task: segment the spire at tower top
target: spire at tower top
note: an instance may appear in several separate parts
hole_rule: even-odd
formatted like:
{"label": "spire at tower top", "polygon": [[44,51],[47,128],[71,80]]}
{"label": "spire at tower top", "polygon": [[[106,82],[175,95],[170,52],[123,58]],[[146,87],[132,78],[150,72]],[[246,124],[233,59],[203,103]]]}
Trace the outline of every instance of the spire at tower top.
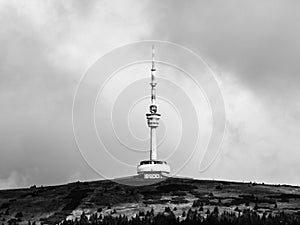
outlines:
{"label": "spire at tower top", "polygon": [[152,47],[152,66],[151,71],[155,71],[156,70],[154,64],[155,50],[155,48],[153,44]]}

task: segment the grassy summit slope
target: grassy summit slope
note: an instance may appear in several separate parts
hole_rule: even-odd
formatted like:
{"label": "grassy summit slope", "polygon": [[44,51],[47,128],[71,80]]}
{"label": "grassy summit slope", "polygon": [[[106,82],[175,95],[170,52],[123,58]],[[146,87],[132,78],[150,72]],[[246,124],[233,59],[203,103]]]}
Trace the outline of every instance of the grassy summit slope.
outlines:
{"label": "grassy summit slope", "polygon": [[5,190],[0,190],[0,219],[4,224],[10,219],[16,217],[21,221],[42,221],[50,223],[58,222],[71,215],[71,217],[84,210],[90,213],[98,211],[104,214],[112,213],[116,215],[123,214],[131,216],[141,211],[151,210],[153,208],[155,212],[163,211],[166,206],[177,209],[175,213],[179,216],[190,207],[198,208],[202,205],[205,212],[207,209],[212,210],[216,205],[221,210],[232,211],[247,208],[254,209],[261,213],[266,212],[276,212],[284,210],[285,212],[294,213],[300,212],[300,187],[281,185],[270,185],[217,181],[198,180],[179,178],[170,178],[160,183],[141,187],[127,186],[105,180],[88,182],[79,182],[62,185],[23,189]]}

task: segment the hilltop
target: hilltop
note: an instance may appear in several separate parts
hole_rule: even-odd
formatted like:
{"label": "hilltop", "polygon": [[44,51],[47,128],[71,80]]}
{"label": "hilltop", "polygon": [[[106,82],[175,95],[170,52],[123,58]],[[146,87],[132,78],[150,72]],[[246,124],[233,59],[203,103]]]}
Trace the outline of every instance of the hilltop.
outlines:
{"label": "hilltop", "polygon": [[221,181],[200,180],[181,178],[170,178],[159,183],[141,187],[122,185],[109,180],[105,180],[86,182],[78,182],[55,186],[35,187],[21,189],[5,190],[0,190],[0,219],[3,223],[7,223],[11,218],[15,218],[26,225],[28,220],[33,221],[41,221],[46,224],[52,224],[57,223],[63,220],[67,217],[74,218],[81,215],[82,211],[91,214],[97,212],[104,215],[109,214],[118,215],[122,214],[130,217],[142,212],[150,211],[152,208],[155,213],[162,211],[167,207],[171,208],[177,216],[181,216],[183,211],[187,211],[190,208],[199,209],[201,206],[203,213],[209,209],[211,212],[217,205],[220,211],[227,211],[238,212],[244,209],[251,209],[261,213],[266,212],[275,214],[283,211],[287,213],[300,213],[300,188],[295,186],[281,185],[270,185],[251,183],[245,183]]}

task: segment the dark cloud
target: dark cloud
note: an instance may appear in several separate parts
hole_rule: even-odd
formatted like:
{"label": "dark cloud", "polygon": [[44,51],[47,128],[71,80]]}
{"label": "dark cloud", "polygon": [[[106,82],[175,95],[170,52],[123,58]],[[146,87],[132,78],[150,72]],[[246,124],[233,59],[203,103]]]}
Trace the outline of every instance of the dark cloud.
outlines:
{"label": "dark cloud", "polygon": [[126,3],[106,1],[82,0],[61,1],[57,0],[42,2],[38,0],[29,3],[14,1],[0,1],[0,89],[0,140],[1,144],[0,153],[0,188],[30,185],[34,183],[39,184],[64,183],[70,180],[100,178],[87,166],[75,144],[72,127],[72,105],[74,93],[81,76],[90,64],[97,58],[118,45],[134,38],[146,29],[137,25],[142,20],[134,20],[143,7],[137,4],[135,10],[131,10],[131,6]]}
{"label": "dark cloud", "polygon": [[63,17],[65,16],[67,17],[71,14],[77,14],[80,16],[85,17],[90,15],[92,10],[94,10],[96,5],[99,4],[105,4],[104,1],[90,0],[75,0],[67,1],[63,2],[63,1],[56,0],[52,5],[54,9],[54,12]]}
{"label": "dark cloud", "polygon": [[180,43],[190,48],[206,58],[210,63],[215,64],[223,71],[229,72],[237,77],[243,85],[247,86],[254,89],[264,95],[273,94],[276,92],[280,95],[285,96],[290,93],[285,89],[296,88],[299,81],[300,64],[296,61],[300,58],[300,30],[298,24],[300,17],[298,10],[300,3],[296,1],[211,1],[178,1],[164,1],[157,4],[151,3],[151,16],[155,23],[153,30],[153,36]]}
{"label": "dark cloud", "polygon": [[56,43],[48,41],[48,32],[35,25],[31,19],[12,7],[7,6],[1,15],[0,24],[4,28],[0,32],[0,47],[1,51],[0,58],[0,89],[1,125],[0,132],[1,136],[0,179],[0,187],[28,185],[32,183],[47,184],[65,182],[78,171],[74,168],[74,161],[77,162],[78,169],[88,170],[76,148],[72,134],[71,115],[71,110],[73,95],[76,85],[75,79],[81,74],[74,75],[68,70],[55,66],[50,57],[52,50],[56,47]]}

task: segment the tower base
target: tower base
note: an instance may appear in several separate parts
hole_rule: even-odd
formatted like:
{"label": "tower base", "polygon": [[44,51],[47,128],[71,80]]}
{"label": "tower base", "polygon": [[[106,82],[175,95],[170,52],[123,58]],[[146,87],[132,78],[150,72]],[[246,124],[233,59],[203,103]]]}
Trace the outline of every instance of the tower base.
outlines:
{"label": "tower base", "polygon": [[141,161],[139,165],[137,167],[137,172],[140,177],[146,179],[163,179],[169,177],[170,171],[170,166],[165,161],[153,160],[143,160],[145,161]]}

